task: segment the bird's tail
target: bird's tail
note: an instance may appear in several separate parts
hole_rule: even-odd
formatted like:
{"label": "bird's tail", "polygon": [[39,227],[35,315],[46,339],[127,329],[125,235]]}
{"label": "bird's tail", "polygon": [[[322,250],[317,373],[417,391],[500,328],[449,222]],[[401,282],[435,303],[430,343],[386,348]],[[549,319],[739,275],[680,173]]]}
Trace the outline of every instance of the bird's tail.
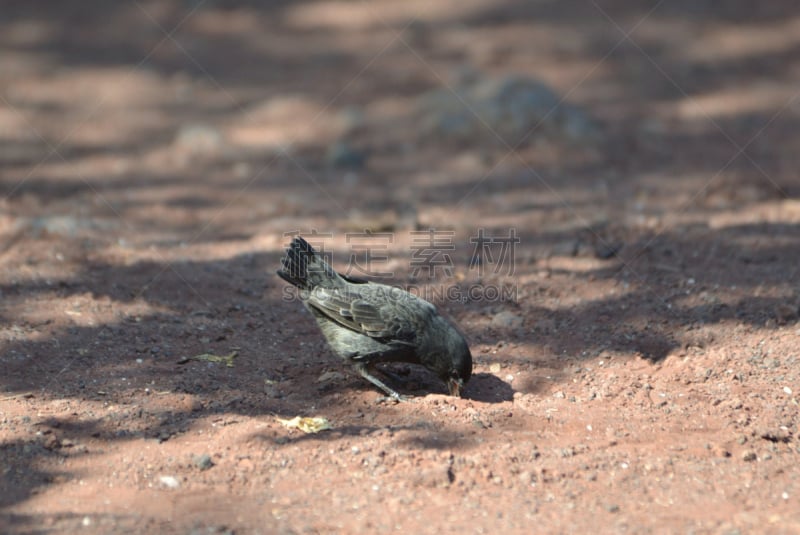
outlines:
{"label": "bird's tail", "polygon": [[292,241],[286,252],[286,256],[282,260],[282,268],[276,272],[282,278],[289,283],[301,289],[310,290],[317,286],[329,286],[340,282],[341,278],[309,243],[301,237],[297,236]]}

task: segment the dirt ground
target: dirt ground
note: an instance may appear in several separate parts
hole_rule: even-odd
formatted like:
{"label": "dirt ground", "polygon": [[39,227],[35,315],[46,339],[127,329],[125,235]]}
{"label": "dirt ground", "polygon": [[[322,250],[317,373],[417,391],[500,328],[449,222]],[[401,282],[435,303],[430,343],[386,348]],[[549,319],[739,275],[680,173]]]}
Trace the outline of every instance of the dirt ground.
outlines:
{"label": "dirt ground", "polygon": [[[157,1],[3,2],[0,37],[0,533],[800,533],[800,321],[800,9],[795,2],[599,1]],[[320,241],[342,271],[360,254],[350,233],[366,230],[389,233],[380,267],[391,283],[425,292],[468,336],[474,359],[474,375],[461,399],[446,396],[444,386],[420,368],[399,365],[409,403],[391,403],[329,353],[312,319],[275,274],[290,232],[331,234]],[[479,121],[457,136],[428,129],[437,112],[419,105],[433,91],[473,112],[457,88],[465,78],[496,79],[509,76],[541,81],[583,120],[569,128],[548,118],[507,135],[501,128],[515,117]],[[433,228],[450,232],[452,273],[414,273],[415,232]],[[482,228],[491,236],[518,235],[513,257],[475,265],[470,239]],[[325,417],[333,429],[310,435],[280,423],[296,416]],[[468,287],[484,292],[462,300]]]}

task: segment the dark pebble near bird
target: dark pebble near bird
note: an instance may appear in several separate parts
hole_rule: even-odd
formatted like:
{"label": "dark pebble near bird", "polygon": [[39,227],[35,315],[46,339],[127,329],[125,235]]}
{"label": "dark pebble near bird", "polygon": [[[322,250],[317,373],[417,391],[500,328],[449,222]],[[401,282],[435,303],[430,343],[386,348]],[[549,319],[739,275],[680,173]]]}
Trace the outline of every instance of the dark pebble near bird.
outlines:
{"label": "dark pebble near bird", "polygon": [[[282,262],[282,267],[276,274],[298,288],[301,300],[314,317],[333,351],[340,357],[351,364],[357,372],[392,398],[399,400],[403,397],[372,374],[377,363],[401,362],[421,365],[434,373],[446,384],[451,395],[459,396],[472,373],[472,357],[467,343],[463,336],[455,327],[439,314],[431,303],[399,288],[349,277],[338,273],[300,236],[292,241]],[[393,377],[388,372],[382,371],[385,376]]]}

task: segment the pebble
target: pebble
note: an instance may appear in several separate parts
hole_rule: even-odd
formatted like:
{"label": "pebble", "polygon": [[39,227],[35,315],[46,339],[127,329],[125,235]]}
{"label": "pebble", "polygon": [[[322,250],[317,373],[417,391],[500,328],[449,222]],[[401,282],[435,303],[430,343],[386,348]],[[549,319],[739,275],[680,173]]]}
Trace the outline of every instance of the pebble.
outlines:
{"label": "pebble", "polygon": [[193,154],[199,154],[211,152],[218,150],[221,146],[223,142],[223,138],[220,132],[216,129],[210,126],[202,124],[188,124],[181,127],[176,134],[175,145],[181,149]]}
{"label": "pebble", "polygon": [[203,454],[195,457],[194,462],[195,466],[201,470],[207,470],[214,466],[214,464],[209,454]]}
{"label": "pebble", "polygon": [[742,460],[746,462],[751,462],[756,460],[757,456],[755,452],[751,451],[747,451],[742,453]]}
{"label": "pebble", "polygon": [[160,476],[159,479],[160,483],[166,487],[171,489],[175,489],[179,487],[180,483],[178,479],[173,476],[169,476],[165,475],[166,476]]}
{"label": "pebble", "polygon": [[336,371],[327,371],[322,374],[317,378],[317,382],[322,382],[335,381],[340,380],[345,378],[344,374]]}
{"label": "pebble", "polygon": [[333,167],[344,167],[354,169],[359,169],[363,167],[366,160],[366,156],[364,152],[354,148],[348,143],[341,141],[337,141],[328,147],[325,157],[326,162]]}
{"label": "pebble", "polygon": [[524,321],[521,316],[510,311],[501,311],[492,318],[492,326],[500,328],[518,328],[522,326]]}

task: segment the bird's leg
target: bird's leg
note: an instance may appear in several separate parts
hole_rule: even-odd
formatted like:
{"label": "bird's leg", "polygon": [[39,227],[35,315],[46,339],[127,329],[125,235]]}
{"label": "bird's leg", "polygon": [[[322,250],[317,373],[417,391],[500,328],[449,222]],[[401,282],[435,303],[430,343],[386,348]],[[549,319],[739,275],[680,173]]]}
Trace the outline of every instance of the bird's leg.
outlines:
{"label": "bird's leg", "polygon": [[409,381],[408,382],[408,377],[404,377],[392,371],[383,367],[379,369],[381,373],[395,382],[402,385],[406,385]]}
{"label": "bird's leg", "polygon": [[391,398],[397,401],[405,401],[405,398],[371,374],[366,364],[361,362],[355,362],[353,365],[359,374],[383,391]]}

